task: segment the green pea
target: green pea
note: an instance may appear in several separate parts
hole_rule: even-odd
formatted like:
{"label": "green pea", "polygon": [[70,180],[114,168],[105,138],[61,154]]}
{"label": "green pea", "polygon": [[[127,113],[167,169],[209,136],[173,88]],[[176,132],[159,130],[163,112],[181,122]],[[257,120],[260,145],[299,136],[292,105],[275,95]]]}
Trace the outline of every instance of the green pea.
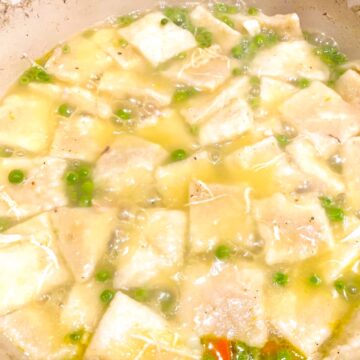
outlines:
{"label": "green pea", "polygon": [[97,272],[95,276],[96,281],[101,282],[105,282],[111,279],[112,278],[112,274],[108,271],[107,270],[103,270],[98,272]]}
{"label": "green pea", "polygon": [[321,204],[324,209],[329,220],[333,222],[340,222],[344,220],[345,216],[344,210],[335,203],[331,198],[324,196],[323,196],[319,198]]}
{"label": "green pea", "polygon": [[217,18],[223,22],[227,25],[232,28],[235,28],[235,24],[234,23],[228,16],[221,13],[217,13],[215,14],[216,18]]}
{"label": "green pea", "polygon": [[73,171],[68,171],[70,172],[67,172],[66,176],[66,180],[68,184],[74,184],[78,182],[79,180],[79,176],[77,172]]}
{"label": "green pea", "polygon": [[286,285],[287,285],[289,278],[288,280],[288,275],[282,272],[276,272],[273,276],[273,283],[279,286],[284,287]]}
{"label": "green pea", "polygon": [[0,157],[7,158],[11,157],[13,155],[14,151],[12,148],[8,147],[0,147]]}
{"label": "green pea", "polygon": [[187,9],[178,7],[166,7],[163,12],[165,16],[178,26],[191,32],[194,33],[195,29],[195,28],[190,19],[189,14]]}
{"label": "green pea", "polygon": [[173,102],[177,103],[186,101],[187,100],[197,94],[199,92],[193,87],[180,87],[176,89],[174,94],[173,97]]}
{"label": "green pea", "polygon": [[339,66],[344,64],[347,62],[347,58],[345,54],[341,53],[337,47],[329,45],[323,45],[321,46],[316,48],[315,50],[315,54],[319,56],[322,61],[328,65],[328,66],[333,67]]}
{"label": "green pea", "polygon": [[94,191],[94,185],[93,181],[89,180],[87,180],[81,184],[80,187],[83,194],[92,195]]}
{"label": "green pea", "polygon": [[79,199],[78,204],[80,207],[91,207],[92,205],[92,198],[91,196],[87,194],[82,194]]}
{"label": "green pea", "polygon": [[250,43],[248,39],[242,39],[240,43],[232,48],[231,51],[232,56],[237,59],[241,59],[245,57],[248,54],[249,48]]}
{"label": "green pea", "polygon": [[187,155],[186,151],[182,149],[176,149],[178,150],[174,150],[171,154],[171,160],[174,161],[181,161],[185,159],[186,159]]}
{"label": "green pea", "polygon": [[82,340],[84,333],[85,332],[81,329],[79,330],[78,330],[69,334],[68,336],[71,342],[75,344],[80,342]]}
{"label": "green pea", "polygon": [[8,179],[10,183],[15,184],[19,184],[23,182],[25,178],[25,174],[22,170],[18,169],[11,170],[8,176]]}
{"label": "green pea", "polygon": [[137,18],[138,17],[134,14],[131,14],[127,15],[121,16],[117,18],[117,23],[120,27],[124,27],[129,25],[134,22]]}
{"label": "green pea", "polygon": [[255,7],[252,7],[248,8],[248,15],[253,16],[257,16],[259,13],[259,9]]}
{"label": "green pea", "polygon": [[119,46],[123,48],[127,47],[128,45],[128,41],[127,41],[124,39],[120,39],[119,42]]}
{"label": "green pea", "polygon": [[90,175],[90,167],[86,165],[81,165],[78,169],[77,174],[78,172],[79,178],[83,179],[87,179]]}
{"label": "green pea", "polygon": [[232,75],[234,76],[238,76],[243,75],[243,70],[240,68],[233,68],[232,71]]}
{"label": "green pea", "polygon": [[170,21],[166,18],[162,18],[164,19],[161,19],[160,23],[163,27],[164,26]]}
{"label": "green pea", "polygon": [[28,85],[31,81],[30,77],[26,75],[22,75],[19,79],[20,86],[21,85]]}
{"label": "green pea", "polygon": [[160,308],[163,313],[167,315],[171,315],[175,310],[176,306],[176,298],[174,294],[172,292],[168,291],[160,291],[159,295],[158,296],[158,301],[160,305]]}
{"label": "green pea", "polygon": [[196,29],[195,34],[195,38],[198,44],[201,48],[207,48],[211,46],[213,42],[213,36],[211,32],[202,27],[200,27]]}
{"label": "green pea", "polygon": [[100,300],[105,304],[110,304],[113,299],[115,295],[115,291],[110,289],[105,289],[100,295]]}
{"label": "green pea", "polygon": [[311,81],[309,79],[305,78],[300,78],[296,80],[295,83],[296,86],[302,89],[308,88],[311,84]]}
{"label": "green pea", "polygon": [[321,278],[316,274],[312,274],[309,278],[308,280],[309,284],[315,286],[319,286],[322,282]]}
{"label": "green pea", "polygon": [[72,114],[74,110],[73,109],[70,105],[63,103],[65,104],[60,105],[58,109],[58,114],[61,116],[66,117],[70,117]]}
{"label": "green pea", "polygon": [[290,140],[286,135],[280,134],[276,135],[275,136],[275,137],[280,147],[284,148],[285,147],[290,143]]}
{"label": "green pea", "polygon": [[130,109],[124,108],[120,108],[122,109],[118,109],[115,113],[115,115],[119,118],[123,120],[128,120],[132,118],[133,114],[132,110]]}
{"label": "green pea", "polygon": [[293,358],[292,354],[291,353],[288,349],[282,349],[278,351],[276,356],[276,360],[292,360]]}
{"label": "green pea", "polygon": [[11,220],[5,217],[0,217],[0,232],[2,232],[8,229],[11,225]]}
{"label": "green pea", "polygon": [[135,288],[130,291],[130,296],[135,300],[139,302],[147,302],[151,299],[152,295],[151,291],[149,289],[143,288]]}
{"label": "green pea", "polygon": [[234,14],[238,12],[238,8],[236,6],[225,4],[227,3],[217,3],[215,4],[214,5],[214,9],[216,12],[228,14]]}
{"label": "green pea", "polygon": [[342,279],[337,279],[336,281],[335,279],[334,286],[337,291],[338,292],[342,294],[344,293],[342,292],[344,292],[346,288],[346,284],[344,280]]}
{"label": "green pea", "polygon": [[62,47],[62,50],[63,54],[69,54],[71,51],[71,49],[69,45],[68,44],[64,44]]}
{"label": "green pea", "polygon": [[229,246],[225,245],[219,245],[215,250],[215,254],[216,258],[222,261],[226,260],[231,256],[232,252],[231,248]]}

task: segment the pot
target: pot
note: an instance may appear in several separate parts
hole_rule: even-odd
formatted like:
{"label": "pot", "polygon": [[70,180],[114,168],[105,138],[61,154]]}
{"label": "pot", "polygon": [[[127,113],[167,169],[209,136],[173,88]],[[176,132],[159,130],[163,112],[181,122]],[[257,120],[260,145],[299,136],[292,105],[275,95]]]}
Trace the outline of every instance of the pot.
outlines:
{"label": "pot", "polygon": [[[113,0],[0,0],[0,42],[1,46],[0,59],[0,96],[2,96],[8,87],[30,64],[32,59],[36,59],[51,49],[59,42],[67,38],[73,34],[81,31],[108,17],[127,13],[136,9],[144,9],[151,8],[159,3],[154,0],[135,0],[129,1]],[[301,19],[303,29],[316,32],[323,32],[337,40],[342,50],[352,59],[360,58],[360,0],[247,0],[247,4],[261,8],[267,14],[297,12]],[[11,348],[0,336],[0,360],[24,359],[24,355],[20,354],[18,350]],[[189,4],[199,2],[195,0],[190,0],[181,2]],[[179,3],[182,1],[171,0],[166,3]],[[161,4],[165,4],[164,0],[160,0]]]}

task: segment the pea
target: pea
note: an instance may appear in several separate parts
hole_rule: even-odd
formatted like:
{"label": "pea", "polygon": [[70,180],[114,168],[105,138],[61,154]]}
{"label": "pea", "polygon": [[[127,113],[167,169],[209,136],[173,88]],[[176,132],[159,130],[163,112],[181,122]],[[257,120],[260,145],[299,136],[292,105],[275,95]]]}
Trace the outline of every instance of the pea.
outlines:
{"label": "pea", "polygon": [[253,16],[257,16],[259,13],[259,9],[255,7],[252,7],[248,8],[248,15]]}
{"label": "pea", "polygon": [[0,217],[0,232],[2,232],[8,229],[11,225],[11,221],[7,218],[4,217]]}
{"label": "pea", "polygon": [[69,334],[68,336],[71,342],[75,344],[80,342],[81,341],[84,334],[84,332],[81,328],[80,330],[78,330]]}
{"label": "pea", "polygon": [[311,85],[311,81],[309,79],[305,78],[300,78],[295,81],[295,85],[301,89],[303,89],[307,88]]}
{"label": "pea", "polygon": [[97,272],[95,276],[96,281],[101,282],[105,282],[112,278],[112,276],[110,272],[106,270],[102,270],[102,271]]}
{"label": "pea", "polygon": [[222,261],[226,260],[231,256],[232,252],[231,248],[229,246],[225,245],[219,245],[215,250],[215,254],[216,258]]}
{"label": "pea", "polygon": [[92,205],[92,197],[90,195],[84,194],[85,195],[81,195],[79,199],[78,204],[81,207],[91,207]]}
{"label": "pea", "polygon": [[7,158],[11,157],[13,155],[14,151],[12,148],[8,147],[0,147],[0,157]]}
{"label": "pea", "polygon": [[131,14],[127,15],[121,16],[117,18],[117,23],[120,27],[124,27],[129,25],[135,21],[137,17],[136,16],[135,14]]}
{"label": "pea", "polygon": [[161,19],[160,23],[163,27],[164,26],[170,21],[166,18],[162,18],[164,19]]}
{"label": "pea", "polygon": [[285,147],[290,143],[290,139],[285,135],[279,134],[280,135],[275,135],[275,137],[280,147],[284,148]]}
{"label": "pea", "polygon": [[200,27],[196,29],[195,34],[195,38],[198,44],[201,48],[207,48],[211,46],[213,42],[213,34],[204,28]]}
{"label": "pea", "polygon": [[187,155],[186,151],[182,149],[176,149],[178,150],[174,150],[171,154],[171,157],[172,161],[181,161],[185,159],[186,159]]}
{"label": "pea", "polygon": [[8,176],[8,179],[11,184],[19,184],[23,182],[25,178],[25,174],[22,170],[18,169],[15,169],[11,171]]}
{"label": "pea", "polygon": [[180,87],[176,89],[174,94],[173,97],[173,102],[177,103],[182,102],[187,100],[198,93],[198,91],[193,87]]}
{"label": "pea", "polygon": [[195,29],[195,28],[190,19],[189,15],[188,10],[183,8],[177,7],[168,7],[164,9],[164,15],[168,18],[174,23],[178,26],[191,32],[194,33]]}
{"label": "pea", "polygon": [[216,12],[230,14],[234,14],[238,12],[238,8],[236,6],[225,4],[227,3],[217,3],[214,5],[214,9]]}
{"label": "pea", "polygon": [[67,117],[67,118],[71,116],[73,112],[74,111],[70,105],[66,104],[61,104],[58,109],[58,113],[60,116]]}
{"label": "pea", "polygon": [[71,49],[69,45],[68,44],[64,44],[62,47],[62,50],[63,54],[69,54],[71,51]]}
{"label": "pea", "polygon": [[115,112],[115,115],[119,118],[123,120],[129,120],[133,117],[133,113],[131,109],[123,108],[119,109]]}
{"label": "pea", "polygon": [[287,284],[289,280],[288,279],[288,275],[282,272],[276,272],[273,276],[273,283],[279,286],[283,287]]}
{"label": "pea", "polygon": [[79,178],[79,177],[78,173],[73,171],[68,171],[70,172],[67,172],[66,176],[66,180],[68,184],[74,184],[78,182]]}
{"label": "pea", "polygon": [[291,353],[288,349],[282,349],[278,351],[276,356],[276,360],[292,360],[293,358],[292,354]]}
{"label": "pea", "polygon": [[113,299],[115,295],[115,291],[110,289],[105,289],[100,295],[100,300],[105,304],[110,304]]}
{"label": "pea", "polygon": [[174,311],[176,306],[176,298],[174,294],[172,292],[168,291],[161,291],[158,296],[158,301],[160,305],[160,308],[163,313],[167,315],[171,315]]}
{"label": "pea", "polygon": [[321,278],[316,274],[312,274],[308,279],[309,284],[315,286],[319,286],[322,282]]}
{"label": "pea", "polygon": [[87,179],[89,177],[90,173],[90,167],[86,166],[88,165],[83,165],[81,166],[80,166],[77,172],[79,176],[80,179]]}
{"label": "pea", "polygon": [[151,299],[152,295],[150,290],[145,288],[136,288],[132,290],[131,290],[130,294],[133,299],[139,302],[147,302]]}
{"label": "pea", "polygon": [[92,195],[94,191],[94,185],[93,181],[89,180],[86,180],[86,181],[82,183],[80,187],[83,194]]}

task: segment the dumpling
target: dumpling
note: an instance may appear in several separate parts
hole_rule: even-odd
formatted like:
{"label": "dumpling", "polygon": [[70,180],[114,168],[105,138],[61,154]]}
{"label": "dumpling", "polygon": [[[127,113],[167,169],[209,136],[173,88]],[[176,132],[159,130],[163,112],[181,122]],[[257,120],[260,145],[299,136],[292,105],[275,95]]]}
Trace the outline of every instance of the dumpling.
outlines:
{"label": "dumpling", "polygon": [[154,66],[156,66],[170,59],[179,53],[193,48],[197,45],[194,37],[190,32],[179,27],[170,21],[164,26],[161,25],[161,21],[165,16],[159,12],[153,12],[146,15],[132,24],[119,30],[120,35],[140,51],[149,62]]}

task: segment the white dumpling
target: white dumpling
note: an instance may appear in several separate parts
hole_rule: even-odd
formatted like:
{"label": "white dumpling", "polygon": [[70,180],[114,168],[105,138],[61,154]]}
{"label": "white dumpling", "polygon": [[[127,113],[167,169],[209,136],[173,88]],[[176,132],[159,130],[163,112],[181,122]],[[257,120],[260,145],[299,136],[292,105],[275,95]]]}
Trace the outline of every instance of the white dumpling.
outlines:
{"label": "white dumpling", "polygon": [[187,54],[183,60],[178,59],[163,71],[163,75],[176,82],[178,82],[204,90],[214,90],[226,81],[231,75],[231,70],[232,62],[222,51],[219,45],[215,44],[207,48],[198,48]]}
{"label": "white dumpling", "polygon": [[90,278],[93,274],[97,264],[104,255],[116,223],[116,210],[112,209],[103,209],[94,207],[88,208],[70,208],[64,207],[53,210],[51,214],[51,218],[58,237],[58,245],[74,276],[77,281],[82,282]]}
{"label": "white dumpling", "polygon": [[37,94],[17,95],[13,94],[4,99],[0,107],[0,144],[25,150],[31,153],[40,153],[46,150],[50,143],[55,129],[55,121],[53,103],[50,98]]}
{"label": "white dumpling", "polygon": [[305,293],[299,294],[299,292],[291,289],[281,289],[277,288],[272,291],[267,293],[266,302],[270,323],[277,333],[299,349],[309,359],[318,359],[318,351],[323,343],[330,337],[335,328],[337,323],[342,319],[346,312],[346,305],[341,298],[334,296],[327,290],[317,289],[316,293]]}
{"label": "white dumpling", "polygon": [[344,143],[341,150],[341,154],[343,158],[343,173],[346,185],[346,189],[348,196],[348,200],[352,206],[358,210],[360,209],[360,195],[359,191],[360,183],[360,169],[358,165],[360,160],[360,137],[353,137]]}
{"label": "white dumpling", "polygon": [[312,83],[310,87],[295,94],[280,107],[280,111],[286,121],[296,127],[299,132],[310,132],[328,136],[335,138],[341,143],[358,133],[360,129],[360,113],[357,108],[347,103],[333,90],[320,82],[317,81]]}
{"label": "white dumpling", "polygon": [[211,334],[220,337],[242,341],[251,346],[262,347],[266,342],[268,333],[264,303],[264,274],[262,270],[249,263],[240,263],[224,265],[214,264],[210,267],[204,264],[189,266],[185,271],[182,282],[178,318],[185,328],[193,329],[200,336]]}
{"label": "white dumpling", "polygon": [[227,243],[233,246],[251,246],[253,239],[253,224],[249,212],[246,196],[246,187],[242,185],[235,186],[216,184],[206,184],[200,181],[196,181],[190,185],[189,204],[189,223],[190,252],[195,254],[209,251],[223,243]]}
{"label": "white dumpling", "polygon": [[281,42],[280,43],[268,49],[263,50],[259,52],[249,66],[249,73],[260,77],[264,76],[278,78],[286,81],[293,80],[299,78],[307,78],[313,80],[327,81],[329,75],[329,71],[327,66],[314,54],[313,47],[306,42],[301,40],[297,41]]}
{"label": "white dumpling", "polygon": [[111,128],[103,121],[90,115],[74,115],[69,118],[59,119],[59,124],[55,134],[54,140],[51,146],[50,156],[68,159],[74,159],[89,162],[93,162],[105,151],[111,137]]}
{"label": "white dumpling", "polygon": [[164,359],[181,360],[193,356],[200,359],[200,345],[192,347],[186,346],[186,338],[182,339],[168,324],[161,316],[153,311],[145,305],[139,303],[118,291],[100,323],[85,354],[84,360],[93,360],[97,359],[116,360],[120,359],[127,360],[134,360],[140,353],[144,359],[154,360],[159,359]]}
{"label": "white dumpling", "polygon": [[360,74],[355,71],[350,69],[343,74],[336,82],[335,90],[342,96],[344,100],[360,108]]}
{"label": "white dumpling", "polygon": [[151,64],[155,66],[170,59],[179,53],[193,48],[197,45],[194,37],[190,32],[179,27],[170,21],[164,26],[161,25],[161,21],[165,16],[159,12],[153,12],[146,15],[132,24],[119,30],[120,35],[124,38],[131,44],[138,49]]}
{"label": "white dumpling", "polygon": [[157,167],[163,163],[169,154],[159,145],[131,135],[121,135],[110,146],[108,150],[100,157],[96,164],[94,171],[94,182],[106,192],[119,194],[124,196],[130,193],[134,195],[135,197],[141,193],[146,193],[153,183],[153,174]]}
{"label": "white dumpling", "polygon": [[[0,188],[0,216],[22,218],[36,214],[40,212],[50,210],[56,207],[65,206],[68,202],[65,190],[65,184],[63,176],[68,165],[65,160],[53,157],[45,157],[43,158],[12,158],[0,160],[0,167],[1,171],[0,180],[3,185]],[[20,169],[24,171],[25,177],[24,181],[20,184],[10,184],[7,178],[8,174],[15,169]]]}
{"label": "white dumpling", "polygon": [[0,235],[0,314],[4,314],[16,309],[35,299],[39,296],[58,286],[65,284],[70,280],[70,275],[64,264],[57,247],[57,240],[48,213],[44,213],[23,223],[11,228],[4,233]]}
{"label": "white dumpling", "polygon": [[59,318],[59,308],[51,304],[38,302],[28,305],[21,309],[4,316],[0,317],[0,331],[11,345],[20,349],[25,354],[25,359],[38,360],[59,360],[76,358],[78,354],[78,347],[70,342],[65,342],[65,338],[67,334],[67,328],[60,325]]}
{"label": "white dumpling", "polygon": [[148,209],[143,211],[141,218],[137,220],[133,230],[129,235],[130,241],[128,245],[129,249],[119,257],[114,282],[115,288],[123,288],[143,286],[150,282],[155,281],[159,276],[164,274],[173,275],[182,265],[184,260],[185,246],[185,242],[187,230],[187,218],[185,212],[178,210],[156,209]]}
{"label": "white dumpling", "polygon": [[61,47],[56,48],[46,64],[45,69],[52,75],[53,75],[60,80],[65,82],[78,85],[82,84],[86,84],[90,81],[99,78],[102,74],[113,62],[112,57],[99,48],[94,42],[84,36],[79,36],[67,42],[70,52],[68,53],[64,53]]}
{"label": "white dumpling", "polygon": [[265,243],[265,259],[268,265],[283,263],[291,263],[303,260],[308,258],[314,256],[322,250],[327,249],[333,245],[333,238],[327,217],[317,198],[310,198],[295,202],[290,200],[280,193],[276,193],[272,197],[260,200],[254,202],[254,216],[258,226],[258,230]]}

